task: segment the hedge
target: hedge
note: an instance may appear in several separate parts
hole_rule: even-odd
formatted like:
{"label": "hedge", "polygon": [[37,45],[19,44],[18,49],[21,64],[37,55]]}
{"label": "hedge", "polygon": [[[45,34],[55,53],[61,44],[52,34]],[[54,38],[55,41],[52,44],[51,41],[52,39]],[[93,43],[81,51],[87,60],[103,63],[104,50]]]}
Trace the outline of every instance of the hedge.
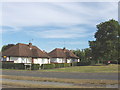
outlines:
{"label": "hedge", "polygon": [[118,60],[113,60],[115,61],[110,61],[110,63],[107,62],[109,61],[103,61],[103,64],[107,64],[105,65],[112,64],[120,64],[120,61]]}
{"label": "hedge", "polygon": [[41,67],[41,69],[50,69],[55,68],[55,64],[42,64]]}
{"label": "hedge", "polygon": [[54,63],[52,64],[43,64],[41,65],[41,69],[46,69],[59,68],[67,67],[71,66],[71,63]]}
{"label": "hedge", "polygon": [[73,62],[72,61],[71,66],[78,66],[78,62]]}
{"label": "hedge", "polygon": [[64,63],[64,67],[68,67],[71,66],[71,63]]}
{"label": "hedge", "polygon": [[[25,67],[24,63],[20,63],[8,62],[2,62],[2,68],[5,69],[25,69]],[[32,64],[31,67],[32,70],[38,70],[40,66],[39,64]]]}
{"label": "hedge", "polygon": [[31,70],[39,70],[40,66],[39,64],[32,64],[31,66]]}
{"label": "hedge", "polygon": [[14,62],[2,62],[2,68],[5,69],[14,69]]}
{"label": "hedge", "polygon": [[14,69],[25,69],[25,67],[24,63],[14,63]]}
{"label": "hedge", "polygon": [[80,61],[82,62],[77,62],[77,66],[86,66],[91,65],[91,61]]}
{"label": "hedge", "polygon": [[60,68],[64,67],[64,63],[55,63],[55,68]]}

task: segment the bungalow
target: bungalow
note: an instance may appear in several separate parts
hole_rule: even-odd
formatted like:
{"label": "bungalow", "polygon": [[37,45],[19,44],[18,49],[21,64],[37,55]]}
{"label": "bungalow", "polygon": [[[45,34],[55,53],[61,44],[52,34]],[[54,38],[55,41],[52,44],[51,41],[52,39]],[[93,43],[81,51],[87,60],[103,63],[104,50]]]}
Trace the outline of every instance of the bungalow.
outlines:
{"label": "bungalow", "polygon": [[48,55],[35,46],[32,45],[32,43],[26,44],[19,43],[15,45],[9,45],[7,46],[9,47],[2,52],[3,61],[14,61],[14,63],[21,63],[30,64],[32,63],[37,64],[41,64],[39,65],[43,64],[50,63],[50,60]]}
{"label": "bungalow", "polygon": [[51,63],[66,63],[79,62],[79,57],[78,57],[71,51],[67,49],[63,48],[64,49],[57,48],[55,49],[49,53],[48,54],[51,58],[50,59]]}

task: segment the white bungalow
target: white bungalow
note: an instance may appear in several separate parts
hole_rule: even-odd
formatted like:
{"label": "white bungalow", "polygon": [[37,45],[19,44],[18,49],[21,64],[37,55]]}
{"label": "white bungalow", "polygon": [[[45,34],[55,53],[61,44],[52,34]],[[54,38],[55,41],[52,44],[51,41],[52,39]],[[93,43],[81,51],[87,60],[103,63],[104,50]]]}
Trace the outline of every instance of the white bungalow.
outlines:
{"label": "white bungalow", "polygon": [[48,55],[35,46],[32,45],[32,43],[26,44],[19,43],[15,45],[12,45],[10,48],[8,44],[9,49],[8,47],[5,51],[2,52],[3,61],[14,61],[14,63],[19,63],[32,64],[30,63],[37,64],[41,64],[39,65],[43,64],[47,64],[50,63],[50,60]]}
{"label": "white bungalow", "polygon": [[50,59],[51,63],[66,63],[79,62],[79,57],[76,56],[73,52],[69,50],[64,48],[64,49],[57,48],[55,49],[49,53],[48,54],[51,58]]}

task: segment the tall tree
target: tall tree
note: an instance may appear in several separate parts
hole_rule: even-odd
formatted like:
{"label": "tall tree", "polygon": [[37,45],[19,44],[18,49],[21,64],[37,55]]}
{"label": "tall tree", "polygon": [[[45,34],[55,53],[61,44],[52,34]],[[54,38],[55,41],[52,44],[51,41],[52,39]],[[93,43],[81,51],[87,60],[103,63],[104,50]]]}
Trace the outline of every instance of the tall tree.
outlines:
{"label": "tall tree", "polygon": [[96,39],[95,41],[89,41],[89,45],[92,51],[92,55],[95,60],[104,60],[102,61],[107,60],[107,61],[110,60],[117,60],[119,58],[118,55],[118,48],[120,48],[119,44],[120,40],[119,41],[120,37],[120,34],[117,33],[120,32],[120,26],[118,22],[119,21],[116,21],[112,19],[113,20],[111,20],[104,22],[101,23],[97,25],[97,29],[98,29],[94,36]]}

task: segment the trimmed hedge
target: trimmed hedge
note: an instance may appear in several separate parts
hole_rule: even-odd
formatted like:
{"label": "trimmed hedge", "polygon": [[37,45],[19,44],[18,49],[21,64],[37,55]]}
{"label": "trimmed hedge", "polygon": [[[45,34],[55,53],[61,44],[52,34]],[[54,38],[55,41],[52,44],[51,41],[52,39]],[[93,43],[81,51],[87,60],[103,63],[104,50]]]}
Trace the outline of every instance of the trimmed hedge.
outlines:
{"label": "trimmed hedge", "polygon": [[70,67],[71,65],[71,63],[64,63],[64,67]]}
{"label": "trimmed hedge", "polygon": [[59,68],[67,67],[71,66],[71,63],[54,63],[52,64],[43,64],[41,65],[41,69],[46,69]]}
{"label": "trimmed hedge", "polygon": [[5,69],[14,69],[14,62],[2,62],[2,68]]}
{"label": "trimmed hedge", "polygon": [[42,64],[41,67],[41,69],[50,69],[55,68],[55,64]]}
{"label": "trimmed hedge", "polygon": [[86,66],[91,65],[91,61],[80,61],[82,62],[77,62],[77,66]]}
{"label": "trimmed hedge", "polygon": [[31,66],[31,70],[39,70],[40,66],[39,64],[32,64]]}
{"label": "trimmed hedge", "polygon": [[78,62],[73,62],[72,61],[71,66],[78,66]]}
{"label": "trimmed hedge", "polygon": [[55,63],[55,68],[60,68],[64,67],[64,63]]}
{"label": "trimmed hedge", "polygon": [[24,63],[14,63],[14,69],[25,69],[25,67]]}

